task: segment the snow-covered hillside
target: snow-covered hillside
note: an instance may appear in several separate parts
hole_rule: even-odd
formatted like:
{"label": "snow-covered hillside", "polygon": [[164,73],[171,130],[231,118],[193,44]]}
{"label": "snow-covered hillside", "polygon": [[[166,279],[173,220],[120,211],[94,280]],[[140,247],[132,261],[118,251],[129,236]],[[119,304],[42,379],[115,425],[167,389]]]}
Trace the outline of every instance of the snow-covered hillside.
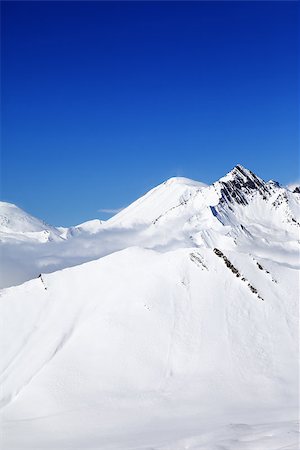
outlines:
{"label": "snow-covered hillside", "polygon": [[[1,332],[1,367],[2,443],[4,449],[143,449],[180,450],[184,449],[297,450],[298,355],[298,336],[300,194],[271,181],[265,182],[243,166],[236,166],[231,172],[211,186],[183,178],[173,178],[160,185],[107,221],[91,221],[69,229],[49,227],[13,206],[3,204],[1,236],[3,276],[2,286],[25,283],[2,290],[0,302]],[[34,235],[48,230],[52,239],[39,239]]]}

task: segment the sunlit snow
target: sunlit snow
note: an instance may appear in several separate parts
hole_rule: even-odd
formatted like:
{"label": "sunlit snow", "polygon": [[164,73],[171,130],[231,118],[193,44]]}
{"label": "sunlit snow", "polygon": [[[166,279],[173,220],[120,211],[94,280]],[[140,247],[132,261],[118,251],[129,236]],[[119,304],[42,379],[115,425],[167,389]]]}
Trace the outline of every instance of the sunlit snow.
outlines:
{"label": "sunlit snow", "polygon": [[271,181],[265,182],[242,166],[236,166],[231,172],[211,186],[184,178],[173,178],[158,186],[107,221],[94,220],[69,228],[55,228],[31,216],[14,205],[1,202],[0,219],[2,289],[0,302],[1,332],[1,368],[2,446],[6,449],[30,449],[177,450],[190,449],[213,450],[298,450],[298,336],[300,194]]}

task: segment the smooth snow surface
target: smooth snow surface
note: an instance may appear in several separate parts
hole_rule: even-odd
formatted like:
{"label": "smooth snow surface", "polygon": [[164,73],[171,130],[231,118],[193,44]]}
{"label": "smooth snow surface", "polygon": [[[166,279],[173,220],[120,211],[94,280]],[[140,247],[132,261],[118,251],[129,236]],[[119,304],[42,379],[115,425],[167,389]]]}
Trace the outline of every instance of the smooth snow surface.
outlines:
{"label": "smooth snow surface", "polygon": [[272,181],[267,183],[240,165],[229,173],[211,186],[183,178],[173,178],[154,189],[106,222],[95,220],[67,229],[51,227],[6,202],[1,204],[2,289],[0,298],[1,344],[0,372],[2,417],[1,448],[19,450],[28,449],[179,450],[190,449],[213,450],[298,450],[297,432],[299,335],[298,328],[299,274],[299,195]]}

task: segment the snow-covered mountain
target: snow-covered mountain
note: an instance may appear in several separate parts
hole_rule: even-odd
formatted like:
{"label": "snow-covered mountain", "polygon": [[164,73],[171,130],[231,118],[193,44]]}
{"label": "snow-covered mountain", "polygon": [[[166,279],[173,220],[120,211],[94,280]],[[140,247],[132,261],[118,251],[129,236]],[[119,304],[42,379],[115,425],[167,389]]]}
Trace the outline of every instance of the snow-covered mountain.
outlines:
{"label": "snow-covered mountain", "polygon": [[46,242],[51,240],[60,235],[59,230],[34,217],[15,205],[7,202],[0,202],[0,230],[1,236],[19,239],[25,239],[27,238],[41,242]]}
{"label": "snow-covered mountain", "polygon": [[[210,186],[184,178],[173,178],[158,186],[107,221],[91,221],[68,229],[51,227],[8,204],[2,204],[0,230],[4,287],[27,282],[1,290],[1,393],[4,448],[79,449],[224,449],[251,450],[276,449],[297,450],[297,438],[294,424],[297,417],[298,385],[298,334],[300,194],[271,181],[266,182],[239,164],[228,174]],[[36,235],[48,230],[50,239],[42,239]]]}
{"label": "snow-covered mountain", "polygon": [[94,220],[69,228],[58,228],[52,227],[26,213],[15,206],[5,203],[0,204],[1,223],[0,236],[2,258],[4,262],[0,280],[0,288],[19,284],[37,276],[42,272],[50,272],[99,258],[131,246],[138,246],[163,252],[179,248],[200,247],[213,248],[219,246],[240,252],[253,253],[258,256],[275,258],[280,261],[297,264],[298,258],[299,223],[299,209],[300,195],[297,191],[293,192],[273,181],[265,182],[250,171],[238,165],[224,177],[210,186],[184,178],[172,178],[153,189],[107,221]]}

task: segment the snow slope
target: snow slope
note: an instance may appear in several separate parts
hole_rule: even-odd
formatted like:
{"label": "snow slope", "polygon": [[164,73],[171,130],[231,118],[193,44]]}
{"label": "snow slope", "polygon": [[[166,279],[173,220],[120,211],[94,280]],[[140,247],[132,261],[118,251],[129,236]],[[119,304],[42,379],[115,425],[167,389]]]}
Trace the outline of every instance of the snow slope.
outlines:
{"label": "snow slope", "polygon": [[200,191],[207,186],[206,184],[181,177],[173,177],[151,190],[142,197],[117,214],[108,221],[109,224],[116,224],[120,226],[132,226],[145,223],[150,224],[161,216],[169,211],[177,208],[184,204],[196,193]]}
{"label": "snow slope", "polygon": [[[12,230],[2,232],[2,245],[8,254],[13,248],[17,257],[29,258],[33,269],[23,276],[31,279],[23,284],[1,290],[0,303],[0,335],[1,349],[0,372],[2,419],[2,447],[6,449],[138,449],[175,450],[179,449],[296,450],[298,446],[297,431],[299,335],[298,331],[299,267],[299,195],[273,182],[265,182],[243,167],[239,166],[211,186],[185,179],[174,178],[159,186],[106,222],[91,222],[68,230],[58,229],[58,240],[41,242],[27,235],[17,246]],[[65,269],[37,276],[43,263],[46,269]]]}

